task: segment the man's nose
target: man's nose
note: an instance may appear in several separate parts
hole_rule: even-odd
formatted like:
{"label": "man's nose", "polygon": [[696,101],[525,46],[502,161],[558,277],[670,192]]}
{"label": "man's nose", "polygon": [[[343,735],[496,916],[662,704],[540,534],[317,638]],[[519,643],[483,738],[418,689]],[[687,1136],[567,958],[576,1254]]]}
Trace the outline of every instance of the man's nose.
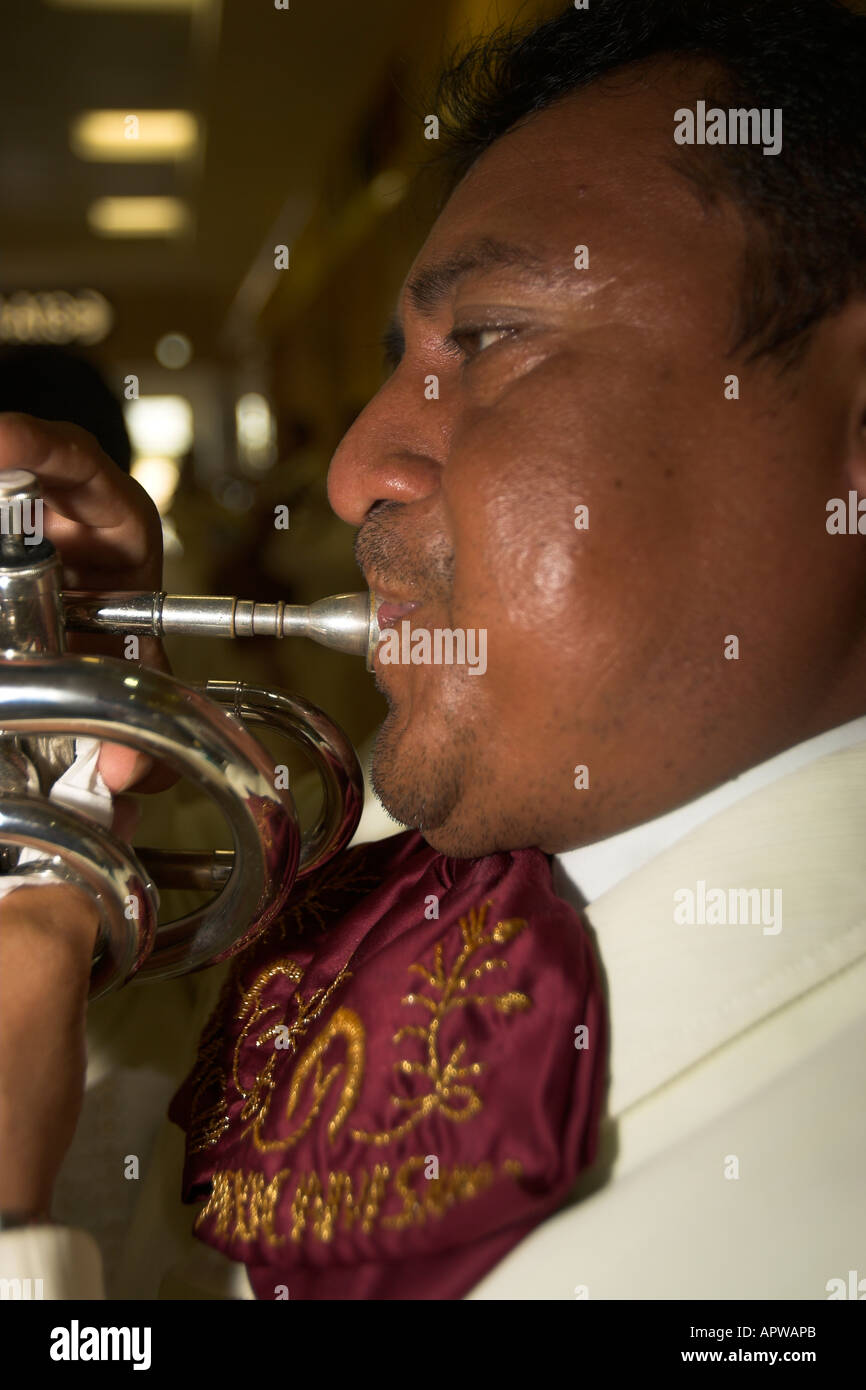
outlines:
{"label": "man's nose", "polygon": [[425,500],[438,490],[447,446],[447,432],[441,402],[425,400],[423,375],[413,373],[415,383],[398,369],[352,424],[332,458],[328,476],[328,493],[331,507],[342,520],[359,527],[374,504],[382,500],[410,503]]}

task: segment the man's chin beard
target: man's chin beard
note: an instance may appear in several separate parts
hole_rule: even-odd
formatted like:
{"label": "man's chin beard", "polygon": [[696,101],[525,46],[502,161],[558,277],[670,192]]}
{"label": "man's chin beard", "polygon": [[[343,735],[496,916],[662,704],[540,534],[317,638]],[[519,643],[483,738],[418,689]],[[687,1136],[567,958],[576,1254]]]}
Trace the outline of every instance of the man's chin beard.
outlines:
{"label": "man's chin beard", "polygon": [[392,710],[385,719],[376,737],[371,762],[371,779],[373,788],[389,815],[404,826],[417,829],[423,834],[445,825],[459,804],[462,796],[462,767],[456,756],[455,744],[450,744],[447,757],[443,754],[431,754],[426,750],[406,747],[411,741],[407,729],[399,729]]}

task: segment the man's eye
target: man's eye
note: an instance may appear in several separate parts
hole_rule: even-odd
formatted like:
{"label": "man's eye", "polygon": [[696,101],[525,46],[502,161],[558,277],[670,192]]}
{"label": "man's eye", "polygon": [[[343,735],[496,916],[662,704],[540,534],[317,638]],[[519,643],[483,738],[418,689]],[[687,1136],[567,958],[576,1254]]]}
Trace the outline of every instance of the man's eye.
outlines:
{"label": "man's eye", "polygon": [[498,342],[514,334],[514,330],[510,326],[485,327],[473,327],[455,328],[447,335],[446,342],[463,357],[470,359],[479,355]]}

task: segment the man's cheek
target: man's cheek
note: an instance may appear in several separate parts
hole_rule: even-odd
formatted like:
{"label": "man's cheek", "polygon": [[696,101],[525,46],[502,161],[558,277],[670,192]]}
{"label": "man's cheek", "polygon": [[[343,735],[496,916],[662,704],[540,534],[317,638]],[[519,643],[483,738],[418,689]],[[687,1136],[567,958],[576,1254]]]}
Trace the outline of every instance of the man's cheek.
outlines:
{"label": "man's cheek", "polygon": [[542,510],[526,487],[514,488],[509,496],[504,484],[492,495],[479,497],[474,510],[475,524],[459,528],[455,550],[457,561],[451,606],[455,621],[468,626],[485,626],[489,629],[491,649],[499,634],[519,631],[525,639],[537,636],[569,613],[580,560],[580,542],[573,529],[573,510],[565,499],[548,499]]}
{"label": "man's cheek", "polygon": [[596,592],[612,557],[626,566],[639,549],[650,547],[654,520],[634,488],[620,491],[614,478],[598,479],[589,468],[581,470],[579,453],[548,451],[542,461],[533,456],[529,443],[524,454],[516,454],[517,440],[512,440],[498,452],[496,469],[478,470],[474,481],[468,469],[449,497],[457,561],[453,594],[456,609],[469,610],[483,597],[491,611],[497,604],[507,611],[512,623],[525,631],[568,620],[580,588]]}

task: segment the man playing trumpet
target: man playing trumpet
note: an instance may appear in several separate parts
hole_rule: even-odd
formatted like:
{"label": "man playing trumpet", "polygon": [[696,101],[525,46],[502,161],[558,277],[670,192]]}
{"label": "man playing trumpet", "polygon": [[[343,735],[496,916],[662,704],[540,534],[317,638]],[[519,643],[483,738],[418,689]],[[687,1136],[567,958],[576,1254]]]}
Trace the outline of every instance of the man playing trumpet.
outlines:
{"label": "man playing trumpet", "polygon": [[[373,782],[392,816],[419,834],[367,851],[368,886],[335,907],[334,936],[264,939],[236,976],[173,1113],[187,1131],[185,1195],[205,1201],[198,1234],[247,1268],[257,1295],[308,1297],[486,1296],[824,1297],[863,1254],[865,1124],[857,1090],[866,966],[863,869],[866,651],[863,543],[826,525],[836,499],[866,492],[866,189],[862,96],[866,22],[833,4],[637,5],[600,0],[512,43],[479,51],[443,87],[442,112],[457,110],[454,189],[406,278],[388,338],[394,372],[349,431],[332,461],[328,493],[338,516],[358,529],[357,560],[393,624],[487,632],[484,676],[460,665],[376,664],[390,708],[375,749]],[[4,1017],[3,1120],[17,1140],[5,1150],[0,1206],[44,1215],[76,1114],[88,953],[95,925],[86,901],[33,888],[5,901],[17,1009]],[[0,465],[39,473],[70,588],[159,588],[159,524],[145,500],[81,434],[19,418],[1,422]],[[674,139],[699,101],[705,109],[782,111],[781,147]],[[478,969],[449,1049],[436,1050],[426,1019]],[[105,749],[102,773],[114,792],[141,776],[134,756]],[[53,1124],[22,1073],[42,1075],[60,1049],[67,1064],[51,1078]],[[248,1049],[274,1025],[289,1039],[257,1072]],[[394,906],[416,913],[409,935],[380,936]],[[416,1014],[372,1008],[373,980],[385,1001],[427,1000]],[[544,897],[543,856],[555,856],[559,899]],[[594,935],[554,905],[566,898],[583,909]],[[760,912],[763,892],[780,905],[769,933]],[[27,949],[33,935],[64,939],[45,955]],[[610,1035],[600,1012],[596,961],[601,961]],[[597,1144],[599,1080],[609,1083]],[[570,1194],[581,1198],[529,1235]],[[430,373],[440,380],[435,403],[422,389]],[[492,872],[473,892],[474,861]],[[446,917],[424,917],[428,896]],[[429,1157],[448,1172],[424,1176]]]}

